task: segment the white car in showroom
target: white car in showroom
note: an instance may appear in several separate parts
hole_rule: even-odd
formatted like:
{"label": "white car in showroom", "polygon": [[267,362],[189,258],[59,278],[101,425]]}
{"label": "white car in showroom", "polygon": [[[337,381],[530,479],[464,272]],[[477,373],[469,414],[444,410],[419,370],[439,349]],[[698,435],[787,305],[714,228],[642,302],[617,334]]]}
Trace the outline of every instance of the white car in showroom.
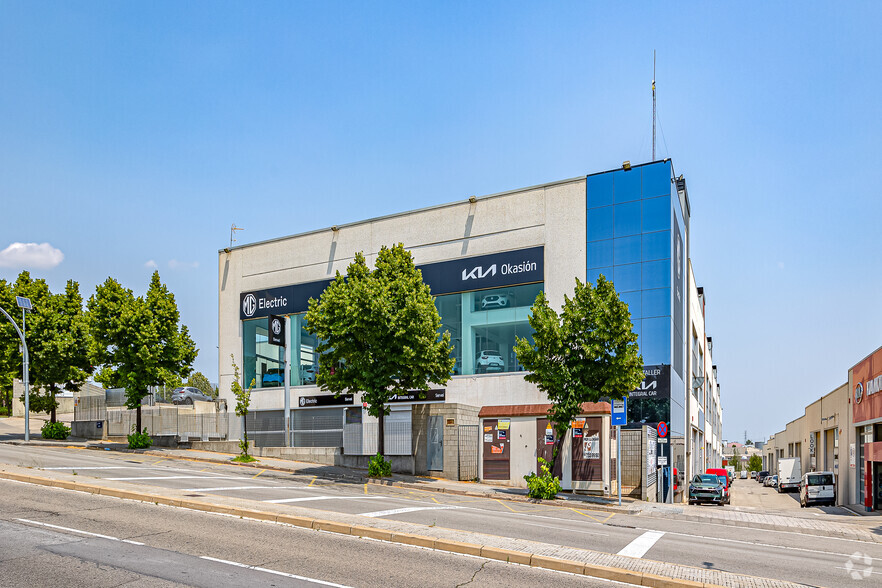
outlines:
{"label": "white car in showroom", "polygon": [[499,351],[493,350],[484,350],[476,357],[476,373],[499,372],[504,371],[504,360]]}
{"label": "white car in showroom", "polygon": [[488,294],[483,297],[481,301],[481,309],[485,310],[501,308],[506,308],[513,305],[513,296],[510,294]]}

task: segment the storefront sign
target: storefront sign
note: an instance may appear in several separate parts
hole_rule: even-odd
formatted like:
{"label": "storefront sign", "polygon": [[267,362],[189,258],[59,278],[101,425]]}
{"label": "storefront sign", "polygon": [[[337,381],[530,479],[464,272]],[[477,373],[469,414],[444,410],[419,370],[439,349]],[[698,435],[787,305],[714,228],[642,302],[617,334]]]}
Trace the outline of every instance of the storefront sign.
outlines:
{"label": "storefront sign", "polygon": [[285,317],[274,315],[270,315],[268,321],[268,344],[281,346],[286,347],[285,322]]}
{"label": "storefront sign", "polygon": [[352,405],[354,398],[353,394],[343,394],[338,397],[333,395],[301,396],[298,402],[301,408],[317,407],[346,406]]}
{"label": "storefront sign", "polygon": [[[544,246],[453,260],[417,266],[421,271],[424,283],[429,285],[433,295],[438,295],[540,282],[544,281]],[[271,314],[283,315],[307,312],[309,298],[318,299],[332,280],[319,281],[240,293],[240,320],[244,320],[265,317]]]}
{"label": "storefront sign", "polygon": [[444,402],[446,397],[446,393],[445,389],[435,389],[437,390],[417,391],[411,391],[407,393],[393,395],[388,402],[391,403],[397,403],[410,402],[414,403],[419,402]]}
{"label": "storefront sign", "polygon": [[670,398],[670,365],[656,365],[654,366],[644,366],[644,379],[638,388],[630,392],[628,396],[629,399],[649,398],[666,399]]}
{"label": "storefront sign", "polygon": [[882,350],[881,348],[850,369],[853,402],[852,406],[853,414],[853,422],[858,425],[868,422],[873,422],[882,417],[882,376]]}

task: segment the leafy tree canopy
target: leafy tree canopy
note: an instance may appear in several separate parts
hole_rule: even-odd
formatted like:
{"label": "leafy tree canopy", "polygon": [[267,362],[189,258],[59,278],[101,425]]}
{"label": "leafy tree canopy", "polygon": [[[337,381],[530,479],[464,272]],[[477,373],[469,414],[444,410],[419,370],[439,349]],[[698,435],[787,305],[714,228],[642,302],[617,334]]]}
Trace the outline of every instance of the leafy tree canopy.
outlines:
{"label": "leafy tree canopy", "polygon": [[519,362],[529,371],[524,379],[537,385],[548,397],[551,404],[548,416],[558,434],[552,464],[556,460],[560,446],[572,420],[580,414],[584,402],[597,402],[604,398],[620,399],[639,385],[643,378],[643,360],[640,356],[627,305],[620,300],[612,284],[601,274],[594,287],[577,279],[573,298],[566,297],[560,316],[551,307],[542,291],[531,308],[530,325],[534,328],[533,341],[518,337],[515,349]]}
{"label": "leafy tree canopy", "polygon": [[757,472],[762,470],[762,459],[759,455],[755,454],[749,457],[747,466],[749,471],[757,471]]}
{"label": "leafy tree canopy", "polygon": [[394,394],[415,390],[427,390],[431,383],[444,385],[449,379],[456,360],[451,356],[450,337],[448,332],[439,335],[441,323],[429,287],[423,282],[421,272],[415,268],[411,254],[400,243],[391,248],[383,247],[378,253],[374,271],[369,268],[362,253],[358,253],[347,269],[346,278],[337,272],[336,278],[322,294],[319,300],[311,299],[306,317],[307,330],[316,335],[320,342],[317,346],[321,366],[317,375],[317,384],[323,389],[339,394],[345,391],[361,391],[363,400],[368,404],[368,413],[380,419],[378,446],[380,455],[384,454],[383,421],[388,409],[385,405]]}
{"label": "leafy tree canopy", "polygon": [[200,372],[195,372],[190,375],[186,382],[186,386],[197,388],[204,394],[210,397],[216,397],[218,394],[217,388],[213,387],[206,376]]}

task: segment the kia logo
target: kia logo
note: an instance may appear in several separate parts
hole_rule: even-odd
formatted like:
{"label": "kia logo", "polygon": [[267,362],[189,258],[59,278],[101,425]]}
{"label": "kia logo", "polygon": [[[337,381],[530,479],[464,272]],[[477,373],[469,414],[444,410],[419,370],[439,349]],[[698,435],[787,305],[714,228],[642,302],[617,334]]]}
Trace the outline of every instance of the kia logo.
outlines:
{"label": "kia logo", "polygon": [[244,297],[242,308],[245,315],[249,317],[253,315],[257,308],[257,300],[253,294],[248,294]]}
{"label": "kia logo", "polygon": [[492,264],[485,272],[481,266],[474,267],[469,273],[465,268],[462,272],[462,280],[465,281],[471,279],[481,279],[489,275],[491,276],[495,276],[497,269],[496,264]]}
{"label": "kia logo", "polygon": [[855,403],[857,404],[861,403],[863,395],[863,386],[860,382],[856,384],[855,389]]}

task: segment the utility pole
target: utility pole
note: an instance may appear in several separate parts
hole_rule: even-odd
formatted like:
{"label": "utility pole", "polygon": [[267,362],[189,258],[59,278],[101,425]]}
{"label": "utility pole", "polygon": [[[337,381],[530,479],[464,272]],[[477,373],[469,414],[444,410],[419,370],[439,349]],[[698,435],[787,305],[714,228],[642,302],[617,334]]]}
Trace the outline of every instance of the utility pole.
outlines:
{"label": "utility pole", "polygon": [[655,48],[652,51],[652,161],[655,161]]}

